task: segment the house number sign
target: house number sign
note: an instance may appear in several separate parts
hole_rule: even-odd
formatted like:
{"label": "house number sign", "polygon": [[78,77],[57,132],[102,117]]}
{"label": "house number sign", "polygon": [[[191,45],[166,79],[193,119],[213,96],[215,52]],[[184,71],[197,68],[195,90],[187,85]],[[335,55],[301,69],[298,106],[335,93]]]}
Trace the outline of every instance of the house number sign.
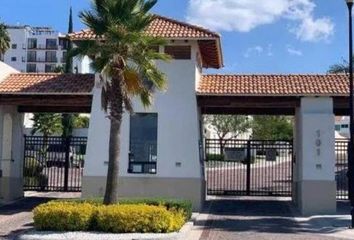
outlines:
{"label": "house number sign", "polygon": [[321,132],[322,131],[318,130],[317,129],[316,134],[315,144],[317,156],[320,156],[321,154],[321,147],[322,143],[321,138]]}

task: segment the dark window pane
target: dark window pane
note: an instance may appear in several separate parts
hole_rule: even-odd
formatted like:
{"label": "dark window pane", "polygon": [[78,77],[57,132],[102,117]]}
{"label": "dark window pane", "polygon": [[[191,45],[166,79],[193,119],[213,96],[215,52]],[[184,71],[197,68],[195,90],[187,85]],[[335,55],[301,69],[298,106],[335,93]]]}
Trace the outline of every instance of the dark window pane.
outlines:
{"label": "dark window pane", "polygon": [[46,48],[49,49],[56,49],[58,48],[57,43],[57,39],[46,39]]}
{"label": "dark window pane", "polygon": [[129,158],[130,164],[130,172],[135,173],[156,173],[157,149],[157,131],[158,123],[157,114],[151,113],[139,113],[131,116],[130,121],[130,154]]}
{"label": "dark window pane", "polygon": [[27,64],[27,72],[37,72],[36,65],[37,64]]}
{"label": "dark window pane", "polygon": [[37,39],[33,38],[29,38],[28,41],[28,49],[33,49],[37,48]]}
{"label": "dark window pane", "polygon": [[169,55],[174,59],[182,59],[180,60],[187,59],[191,59],[191,46],[165,46],[165,53]]}

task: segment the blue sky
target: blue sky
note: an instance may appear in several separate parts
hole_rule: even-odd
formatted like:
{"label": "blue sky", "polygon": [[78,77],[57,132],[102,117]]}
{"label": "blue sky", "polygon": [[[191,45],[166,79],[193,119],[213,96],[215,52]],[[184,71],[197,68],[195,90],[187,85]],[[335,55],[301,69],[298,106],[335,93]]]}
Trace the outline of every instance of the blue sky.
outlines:
{"label": "blue sky", "polygon": [[[158,5],[154,8],[154,12],[181,20],[203,25],[221,33],[225,65],[225,69],[210,72],[231,73],[325,73],[331,64],[340,62],[347,57],[347,10],[344,0],[265,0],[261,1],[253,0],[159,0]],[[50,26],[62,32],[66,32],[69,5],[72,4],[75,17],[74,26],[77,31],[84,27],[76,16],[79,11],[89,7],[89,0],[37,0],[33,1],[23,0],[1,0],[0,19],[8,24],[27,24],[35,26]]]}

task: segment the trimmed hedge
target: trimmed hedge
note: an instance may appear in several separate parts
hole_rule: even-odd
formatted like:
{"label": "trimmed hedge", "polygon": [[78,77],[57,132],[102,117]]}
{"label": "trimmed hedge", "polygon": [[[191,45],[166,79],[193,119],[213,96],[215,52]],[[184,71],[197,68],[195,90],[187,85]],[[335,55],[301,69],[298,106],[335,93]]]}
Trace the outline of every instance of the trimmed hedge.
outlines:
{"label": "trimmed hedge", "polygon": [[34,225],[37,230],[44,231],[98,231],[116,233],[165,233],[177,231],[181,228],[186,221],[189,215],[188,207],[192,205],[187,202],[174,200],[164,201],[155,199],[135,200],[127,200],[123,201],[119,204],[104,206],[101,200],[97,199],[93,200],[56,201],[50,202],[40,205],[33,210],[34,218]]}
{"label": "trimmed hedge", "polygon": [[[186,200],[169,199],[159,198],[138,198],[134,199],[120,199],[119,204],[129,205],[133,204],[135,205],[139,204],[143,204],[155,206],[164,206],[169,210],[173,210],[181,212],[183,212],[186,221],[187,221],[191,218],[192,214],[192,204],[190,201]],[[98,206],[103,204],[103,199],[101,198],[93,198],[91,199],[76,199],[71,201],[73,201],[81,203],[88,203],[93,204]]]}

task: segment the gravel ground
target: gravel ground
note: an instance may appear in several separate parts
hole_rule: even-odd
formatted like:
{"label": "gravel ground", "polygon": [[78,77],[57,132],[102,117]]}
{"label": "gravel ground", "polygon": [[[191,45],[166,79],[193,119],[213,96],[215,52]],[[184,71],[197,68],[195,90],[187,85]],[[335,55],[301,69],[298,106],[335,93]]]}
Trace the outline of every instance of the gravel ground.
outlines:
{"label": "gravel ground", "polygon": [[[216,199],[209,202],[209,217],[199,240],[253,240],[278,240],[288,239],[295,240],[299,239],[314,240],[354,239],[354,234],[350,230],[346,230],[349,223],[348,216],[344,215],[334,216],[318,216],[310,218],[301,218],[294,215],[289,201],[268,200],[264,199],[234,199]],[[347,213],[349,208],[347,204],[339,204],[339,214]]]}

